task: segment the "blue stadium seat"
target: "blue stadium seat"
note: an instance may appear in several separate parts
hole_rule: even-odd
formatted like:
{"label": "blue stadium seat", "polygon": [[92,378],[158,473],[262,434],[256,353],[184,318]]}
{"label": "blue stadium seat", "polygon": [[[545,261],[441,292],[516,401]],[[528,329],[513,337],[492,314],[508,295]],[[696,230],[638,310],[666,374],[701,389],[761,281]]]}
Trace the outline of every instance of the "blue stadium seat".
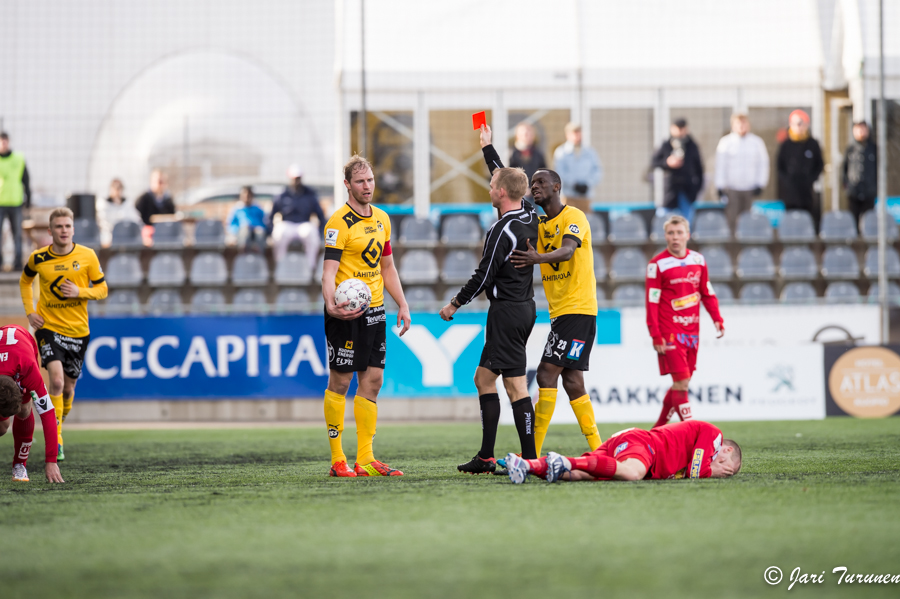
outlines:
{"label": "blue stadium seat", "polygon": [[137,223],[129,221],[120,221],[113,226],[112,236],[111,249],[119,251],[128,251],[139,250],[144,247],[141,232],[141,226]]}
{"label": "blue stadium seat", "polygon": [[[878,268],[878,247],[870,247],[865,254],[864,267],[863,271],[866,277],[870,279],[877,279],[879,275]],[[886,249],[886,269],[888,278],[900,278],[900,256],[895,248],[888,246]]]}
{"label": "blue stadium seat", "polygon": [[615,288],[612,294],[612,302],[618,305],[625,306],[640,306],[644,305],[644,286],[633,284],[622,285]]}
{"label": "blue stadium seat", "polygon": [[404,294],[411,309],[421,311],[430,311],[437,302],[437,298],[432,287],[410,287],[404,290]]}
{"label": "blue stadium seat", "polygon": [[817,294],[814,287],[809,282],[791,282],[784,286],[781,293],[781,301],[785,303],[814,303],[817,299]]}
{"label": "blue stadium seat", "polygon": [[775,295],[770,283],[754,282],[743,286],[740,291],[739,296],[741,304],[748,304],[767,303],[775,301]]}
{"label": "blue stadium seat", "polygon": [[[888,282],[888,299],[891,304],[896,304],[900,303],[900,285],[894,282]],[[879,284],[876,282],[870,286],[867,296],[867,298],[870,303],[878,303],[880,290]]]}
{"label": "blue stadium seat", "polygon": [[780,220],[778,228],[778,240],[784,244],[806,244],[814,242],[816,238],[814,223],[812,217],[808,212],[800,210],[788,210]]}
{"label": "blue stadium seat", "polygon": [[143,274],[139,258],[133,254],[118,254],[110,258],[104,270],[105,278],[110,288],[128,288],[139,287],[143,281]]}
{"label": "blue stadium seat", "polygon": [[441,242],[444,246],[451,247],[477,247],[482,243],[483,233],[480,223],[476,215],[466,214],[457,214],[455,215],[449,215],[443,220],[441,228]]}
{"label": "blue stadium seat", "polygon": [[775,274],[775,268],[771,253],[765,248],[751,247],[741,250],[737,258],[737,264],[736,273],[739,278],[743,280],[771,280]]}
{"label": "blue stadium seat", "polygon": [[238,313],[267,313],[269,308],[267,298],[262,290],[253,288],[248,288],[239,290],[232,299],[232,311]]}
{"label": "blue stadium seat", "polygon": [[84,218],[76,218],[73,224],[73,241],[78,244],[97,250],[101,247],[100,231],[97,223],[94,219]]}
{"label": "blue stadium seat", "polygon": [[[876,244],[878,241],[878,215],[876,210],[869,210],[862,215],[860,224],[863,240],[869,244]],[[889,212],[888,217],[886,231],[886,239],[890,245],[898,239],[898,229],[896,221]]]}
{"label": "blue stadium seat", "polygon": [[593,252],[594,272],[596,281],[600,283],[604,282],[608,276],[608,271],[605,259],[602,253],[595,248]]}
{"label": "blue stadium seat", "polygon": [[223,223],[215,218],[197,221],[194,234],[194,248],[201,250],[219,250],[225,248],[225,233]]}
{"label": "blue stadium seat", "polygon": [[479,264],[479,258],[473,252],[465,250],[455,250],[449,252],[446,256],[443,263],[440,276],[442,281],[449,284],[461,284],[466,282],[473,275]]}
{"label": "blue stadium seat", "polygon": [[735,297],[731,286],[725,283],[723,283],[714,285],[714,291],[717,298],[720,303],[734,303]]}
{"label": "blue stadium seat", "polygon": [[153,240],[153,249],[158,250],[176,250],[184,248],[184,233],[182,223],[179,221],[158,222],[154,227]]}
{"label": "blue stadium seat", "polygon": [[727,251],[723,248],[719,246],[708,246],[701,249],[706,262],[710,280],[715,281],[728,281],[732,280],[734,273],[731,258]]}
{"label": "blue stadium seat", "polygon": [[645,222],[641,217],[631,213],[627,213],[612,219],[608,238],[609,242],[615,245],[643,245],[647,240],[647,234]]}
{"label": "blue stadium seat", "polygon": [[[129,314],[136,315],[140,313],[141,309],[140,300],[136,291],[129,289],[111,291],[103,304],[103,312],[108,315],[124,315]],[[89,302],[89,306],[96,303],[94,302]]]}
{"label": "blue stadium seat", "polygon": [[284,313],[300,313],[309,310],[311,306],[311,299],[308,293],[302,289],[287,288],[279,291],[275,303],[275,308],[277,312]]}
{"label": "blue stadium seat", "polygon": [[601,245],[605,242],[607,238],[605,221],[599,214],[591,211],[584,213],[591,230],[592,245],[597,246]]}
{"label": "blue stadium seat", "polygon": [[148,299],[147,308],[148,313],[155,315],[179,315],[183,313],[183,307],[179,290],[167,289],[160,289],[152,293]]}
{"label": "blue stadium seat", "polygon": [[201,289],[195,292],[191,300],[191,311],[194,313],[206,314],[217,313],[223,313],[226,309],[226,303],[223,293],[218,289]]}
{"label": "blue stadium seat", "polygon": [[151,287],[180,287],[185,283],[186,275],[182,257],[180,253],[161,253],[154,256],[150,263],[148,273],[148,282]]}
{"label": "blue stadium seat", "polygon": [[437,282],[439,271],[436,258],[432,252],[427,250],[411,250],[404,253],[400,261],[399,274],[403,283],[416,284],[431,284]]}
{"label": "blue stadium seat", "polygon": [[632,248],[625,248],[618,250],[613,254],[609,271],[609,278],[614,281],[620,283],[624,282],[643,281],[645,277],[647,262],[646,256],[640,250]]}
{"label": "blue stadium seat", "polygon": [[190,270],[190,283],[194,286],[205,286],[216,287],[225,285],[227,281],[227,266],[224,258],[221,254],[214,252],[205,252],[196,256],[193,260]]}
{"label": "blue stadium seat", "polygon": [[840,279],[858,279],[860,272],[859,264],[855,253],[851,248],[844,246],[835,246],[827,248],[823,254],[821,272],[824,278],[831,280]]}
{"label": "blue stadium seat", "polygon": [[779,270],[780,276],[786,280],[801,280],[808,281],[815,280],[818,275],[818,269],[815,258],[812,252],[808,247],[802,246],[793,246],[785,248],[782,254]]}
{"label": "blue stadium seat", "polygon": [[744,212],[738,216],[735,234],[735,238],[742,244],[765,244],[772,243],[774,235],[772,226],[769,218],[764,215],[751,212]]}
{"label": "blue stadium seat", "polygon": [[277,284],[282,286],[291,285],[295,286],[300,285],[307,285],[311,283],[313,275],[308,261],[306,255],[298,252],[288,252],[282,260],[276,264],[274,275],[274,279]]}
{"label": "blue stadium seat", "polygon": [[857,239],[857,225],[854,221],[852,214],[848,211],[839,210],[825,213],[822,217],[820,236],[821,240],[826,243],[831,243],[850,244]]}
{"label": "blue stadium seat", "polygon": [[732,233],[724,214],[719,210],[705,210],[696,215],[691,235],[696,242],[703,244],[716,244],[729,242],[732,238]]}
{"label": "blue stadium seat", "polygon": [[265,257],[255,253],[245,253],[237,256],[234,262],[232,270],[231,279],[234,285],[238,287],[263,286],[268,284],[269,278],[269,268]]}
{"label": "blue stadium seat", "polygon": [[410,216],[405,218],[401,221],[400,230],[398,238],[398,245],[407,248],[432,248],[436,246],[438,241],[438,233],[432,222],[426,218],[418,218]]}
{"label": "blue stadium seat", "polygon": [[830,283],[825,290],[825,299],[826,303],[858,303],[861,297],[857,285],[854,283],[846,281],[841,281]]}

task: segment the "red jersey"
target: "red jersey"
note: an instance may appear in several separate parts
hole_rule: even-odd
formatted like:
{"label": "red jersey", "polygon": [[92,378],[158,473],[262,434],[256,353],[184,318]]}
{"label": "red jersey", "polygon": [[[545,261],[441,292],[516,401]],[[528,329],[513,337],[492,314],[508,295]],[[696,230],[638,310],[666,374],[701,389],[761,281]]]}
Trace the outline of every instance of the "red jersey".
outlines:
{"label": "red jersey", "polygon": [[711,463],[716,458],[721,447],[723,438],[720,429],[709,423],[696,420],[687,420],[654,428],[649,431],[635,428],[626,429],[611,436],[595,453],[606,455],[620,461],[632,458],[640,460],[647,468],[645,479],[707,478],[711,476]]}
{"label": "red jersey", "polygon": [[696,251],[688,250],[684,258],[678,258],[664,250],[651,260],[647,267],[646,288],[647,292],[646,303],[647,323],[650,335],[656,344],[676,342],[676,336],[682,335],[677,341],[681,345],[696,348],[699,339],[700,305],[701,301],[714,322],[723,323],[714,291],[708,277],[708,272],[704,257]]}
{"label": "red jersey", "polygon": [[58,449],[55,412],[40,372],[37,345],[32,335],[22,327],[15,325],[0,326],[0,375],[10,376],[23,391],[22,403],[26,404],[34,399],[34,406],[41,419],[46,445],[46,462],[56,462]]}

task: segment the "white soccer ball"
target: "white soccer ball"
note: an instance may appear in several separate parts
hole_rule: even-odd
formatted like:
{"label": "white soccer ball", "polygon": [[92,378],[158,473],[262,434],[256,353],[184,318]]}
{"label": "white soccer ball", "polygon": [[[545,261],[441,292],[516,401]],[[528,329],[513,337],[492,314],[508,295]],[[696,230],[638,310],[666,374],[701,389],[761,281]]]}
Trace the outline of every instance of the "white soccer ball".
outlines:
{"label": "white soccer ball", "polygon": [[344,308],[353,311],[360,309],[366,310],[371,302],[371,292],[367,284],[360,279],[350,278],[340,283],[337,287],[335,294],[335,303],[339,305],[349,300],[349,304]]}

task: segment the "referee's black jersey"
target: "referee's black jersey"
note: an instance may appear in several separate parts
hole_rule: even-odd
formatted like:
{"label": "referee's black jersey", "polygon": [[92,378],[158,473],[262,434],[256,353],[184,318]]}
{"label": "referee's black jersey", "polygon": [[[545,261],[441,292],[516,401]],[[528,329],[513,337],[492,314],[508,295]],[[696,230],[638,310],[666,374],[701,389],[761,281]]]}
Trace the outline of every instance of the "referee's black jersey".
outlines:
{"label": "referee's black jersey", "polygon": [[[506,212],[487,232],[482,258],[475,273],[456,296],[457,301],[464,306],[483,290],[490,301],[499,300],[522,302],[533,298],[533,268],[515,268],[509,260],[514,250],[527,250],[526,240],[530,240],[532,247],[537,247],[539,218],[534,209],[523,200],[520,208]],[[491,171],[500,166],[499,157]],[[494,149],[488,145],[485,149],[486,156],[488,148]]]}

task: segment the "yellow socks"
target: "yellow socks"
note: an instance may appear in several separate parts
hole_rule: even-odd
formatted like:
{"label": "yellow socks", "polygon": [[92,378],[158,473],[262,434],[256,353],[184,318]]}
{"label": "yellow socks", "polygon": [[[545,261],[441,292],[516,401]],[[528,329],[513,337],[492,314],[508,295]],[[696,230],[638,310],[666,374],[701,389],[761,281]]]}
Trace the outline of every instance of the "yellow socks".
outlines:
{"label": "yellow socks", "polygon": [[64,408],[63,396],[61,395],[51,395],[50,398],[54,407],[57,424],[58,438],[58,444],[63,445],[62,428],[62,423]]}
{"label": "yellow socks", "polygon": [[357,458],[357,463],[361,466],[367,465],[375,460],[372,448],[373,438],[376,433],[377,411],[377,404],[374,402],[360,396],[356,395],[354,399],[354,415],[356,420],[358,445]]}
{"label": "yellow socks", "polygon": [[332,464],[341,461],[346,461],[346,457],[342,449],[342,442],[341,438],[344,427],[345,401],[345,396],[326,390],[324,397],[324,412],[328,433]]}
{"label": "yellow socks", "polygon": [[557,389],[553,388],[539,388],[539,400],[535,408],[535,447],[537,456],[541,457],[541,449],[546,436],[555,407],[557,396]]}
{"label": "yellow socks", "polygon": [[596,420],[591,402],[588,394],[577,399],[569,401],[578,422],[582,432],[585,436],[592,451],[596,450],[602,443],[596,424]]}
{"label": "yellow socks", "polygon": [[63,397],[62,423],[64,422],[68,414],[71,410],[73,404],[74,398],[74,391],[71,396],[68,398]]}

